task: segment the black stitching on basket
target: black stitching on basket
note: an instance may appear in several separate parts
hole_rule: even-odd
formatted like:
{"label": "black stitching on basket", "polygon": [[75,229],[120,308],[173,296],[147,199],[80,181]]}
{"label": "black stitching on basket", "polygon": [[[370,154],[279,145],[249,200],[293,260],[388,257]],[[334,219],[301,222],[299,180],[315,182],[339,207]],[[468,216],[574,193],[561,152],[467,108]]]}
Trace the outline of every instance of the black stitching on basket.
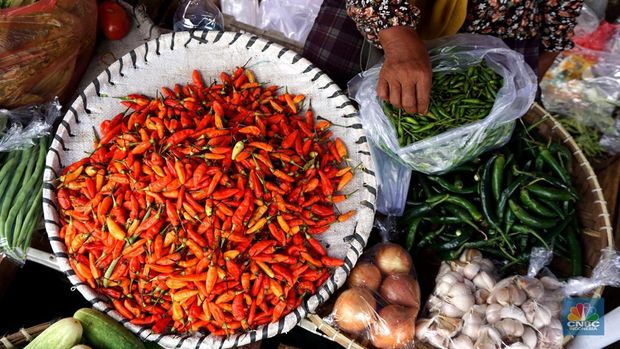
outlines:
{"label": "black stitching on basket", "polygon": [[376,188],[373,187],[365,183],[364,182],[363,187],[365,188],[372,194],[374,195],[372,196],[376,196],[377,194]]}
{"label": "black stitching on basket", "polygon": [[357,116],[357,113],[349,113],[351,114],[347,114],[342,117],[344,118],[352,118]]}
{"label": "black stitching on basket", "polygon": [[349,101],[347,101],[341,105],[336,108],[341,109],[342,109],[348,106],[353,106],[353,104]]}
{"label": "black stitching on basket", "polygon": [[223,338],[221,338],[220,341],[219,345],[219,349],[222,349],[224,344],[225,339]]}
{"label": "black stitching on basket", "polygon": [[53,168],[50,166],[46,165],[45,168],[45,169],[49,169],[54,175],[55,178],[58,178],[58,175],[54,168]]}
{"label": "black stitching on basket", "polygon": [[357,124],[354,124],[346,126],[346,128],[357,129],[362,129],[363,127],[364,126],[360,123],[355,123]]}
{"label": "black stitching on basket", "polygon": [[80,120],[77,115],[77,111],[73,107],[69,107],[69,111],[73,114],[73,116],[75,119],[75,123],[78,124],[80,123]]}
{"label": "black stitching on basket", "polygon": [[316,68],[313,64],[309,64],[307,67],[302,73],[304,73],[304,74],[309,72],[313,70],[315,68]]}
{"label": "black stitching on basket", "polygon": [[[46,219],[42,221],[46,224],[51,224],[56,226],[60,228],[61,227],[60,223],[59,223],[52,219]],[[50,235],[50,240],[52,240],[52,238]],[[53,237],[55,237],[54,235]],[[61,239],[60,241],[62,241]]]}
{"label": "black stitching on basket", "polygon": [[293,312],[293,314],[295,315],[296,321],[294,322],[298,323],[302,319],[301,314],[300,314],[298,309],[296,308]]}
{"label": "black stitching on basket", "polygon": [[98,78],[96,77],[92,82],[94,86],[96,94],[99,97],[101,97],[100,90],[100,84]]}
{"label": "black stitching on basket", "polygon": [[366,136],[362,136],[354,143],[358,144],[362,144],[367,143],[367,139]]}
{"label": "black stitching on basket", "polygon": [[222,31],[218,31],[218,32],[214,40],[214,43],[217,43],[222,37],[224,33]]}
{"label": "black stitching on basket", "polygon": [[174,50],[174,44],[176,33],[174,30],[172,33],[170,48],[170,50]]}
{"label": "black stitching on basket", "polygon": [[280,58],[287,52],[288,52],[288,49],[284,48],[282,48],[278,54],[277,57]]}
{"label": "black stitching on basket", "polygon": [[303,300],[301,304],[301,308],[304,310],[305,314],[307,314],[311,311],[309,311],[308,300],[306,299],[307,300]]}
{"label": "black stitching on basket", "polygon": [[55,188],[52,184],[48,182],[44,182],[43,184],[43,188],[45,189],[52,190],[52,192]]}
{"label": "black stitching on basket", "polygon": [[[56,236],[51,236],[48,238],[52,241],[61,242],[63,241],[60,237]],[[47,223],[47,219],[45,222]],[[55,221],[54,223],[56,223]]]}
{"label": "black stitching on basket", "polygon": [[[353,239],[359,242],[360,246],[364,247],[365,243],[363,238],[359,233],[355,232],[352,236]],[[354,229],[354,232],[357,227],[357,223],[356,226]]]}
{"label": "black stitching on basket", "polygon": [[129,319],[125,318],[122,318],[119,322],[123,325],[125,325],[128,321],[129,323]]}
{"label": "black stitching on basket", "polygon": [[360,202],[360,204],[372,210],[373,211],[375,210],[375,206],[373,204],[366,200],[364,200]]}
{"label": "black stitching on basket", "polygon": [[206,336],[202,336],[197,343],[196,347],[199,348],[200,348],[200,347],[202,343],[206,338]]}
{"label": "black stitching on basket", "polygon": [[263,47],[262,52],[265,52],[272,44],[272,42],[271,41],[267,41],[266,45]]}
{"label": "black stitching on basket", "polygon": [[267,338],[268,334],[268,325],[263,325],[262,332],[261,330],[261,335],[260,339]]}
{"label": "black stitching on basket", "polygon": [[[60,158],[60,156],[57,149],[56,149],[52,147],[50,147],[49,151],[52,151],[57,157],[60,163],[61,156]],[[62,165],[61,166],[62,168]]]}
{"label": "black stitching on basket", "polygon": [[344,261],[344,266],[350,270],[352,269],[353,265],[353,264],[349,257],[346,257]]}
{"label": "black stitching on basket", "polygon": [[[83,107],[84,111],[88,114],[91,114],[91,110],[87,108],[87,99],[83,91],[82,93],[81,91],[80,96],[81,98],[83,103]],[[77,116],[76,117],[77,119]]]}
{"label": "black stitching on basket", "polygon": [[324,86],[319,88],[319,89],[324,90],[322,89],[327,89],[329,87],[333,85],[334,85],[336,84],[332,81],[329,82],[329,83]]}
{"label": "black stitching on basket", "polygon": [[248,41],[246,45],[246,49],[248,49],[252,47],[254,45],[258,38],[257,36],[253,35]]}
{"label": "black stitching on basket", "polygon": [[107,75],[108,79],[108,83],[111,85],[115,85],[115,83],[111,81],[111,73],[109,69],[107,68],[105,68],[105,71]]}
{"label": "black stitching on basket", "polygon": [[160,55],[160,41],[158,36],[155,40],[156,44],[156,49],[155,51],[157,55]]}
{"label": "black stitching on basket", "polygon": [[181,338],[181,339],[177,344],[175,348],[181,348],[181,347],[183,343],[186,339],[187,338]]}
{"label": "black stitching on basket", "polygon": [[320,71],[315,74],[315,76],[310,80],[313,82],[314,82],[320,78],[321,76],[326,75],[321,71]]}
{"label": "black stitching on basket", "polygon": [[122,71],[124,62],[123,64],[123,59],[122,57],[118,59],[119,63],[119,75],[122,77],[124,77],[124,73]]}
{"label": "black stitching on basket", "polygon": [[64,140],[64,139],[57,134],[55,134],[54,137],[54,139],[58,141],[60,143],[63,150],[64,151],[68,151],[68,150],[65,145]]}
{"label": "black stitching on basket", "polygon": [[233,346],[233,348],[236,348],[238,345],[240,336],[238,335],[236,335],[235,340]]}
{"label": "black stitching on basket", "polygon": [[147,330],[147,327],[145,327],[141,326],[137,333],[138,336],[141,337],[142,333]]}
{"label": "black stitching on basket", "polygon": [[277,334],[282,333],[284,327],[284,323],[285,319],[283,318],[278,321],[278,325]]}
{"label": "black stitching on basket", "polygon": [[158,334],[158,337],[152,341],[155,341],[153,342],[159,343],[163,337],[163,334]]}
{"label": "black stitching on basket", "polygon": [[252,331],[248,334],[250,334],[250,340],[251,342],[255,342],[256,340],[256,331],[252,330],[254,331]]}
{"label": "black stitching on basket", "polygon": [[292,62],[292,64],[296,64],[302,57],[301,55],[297,54],[293,57]]}
{"label": "black stitching on basket", "polygon": [[327,98],[329,99],[336,98],[336,97],[344,95],[345,94],[341,91],[343,90],[338,90],[336,91],[335,91],[332,95]]}
{"label": "black stitching on basket", "polygon": [[202,39],[200,40],[199,40],[201,44],[204,43],[208,43],[208,40],[206,40],[207,33],[208,32],[203,30],[200,37]]}
{"label": "black stitching on basket", "polygon": [[375,172],[365,167],[362,167],[362,171],[372,176],[375,176]]}
{"label": "black stitching on basket", "polygon": [[129,52],[133,67],[135,69],[137,68],[136,64],[137,60],[137,56],[134,48]]}
{"label": "black stitching on basket", "polygon": [[358,153],[361,154],[369,156],[371,156],[371,153],[367,151],[359,150]]}
{"label": "black stitching on basket", "polygon": [[70,137],[76,137],[74,136],[76,135],[72,134],[70,126],[68,122],[64,120],[62,120],[61,125],[66,129],[69,136]]}
{"label": "black stitching on basket", "polygon": [[325,298],[321,295],[320,290],[323,287],[321,286],[317,291],[315,294],[316,298],[317,297],[319,301],[319,303],[323,303],[325,302]]}
{"label": "black stitching on basket", "polygon": [[144,47],[145,45],[145,49],[144,60],[146,64],[148,62],[147,55],[148,57],[149,47],[149,43],[147,42],[145,42]]}
{"label": "black stitching on basket", "polygon": [[50,206],[57,212],[59,211],[56,205],[53,201],[48,198],[43,197],[42,201]]}
{"label": "black stitching on basket", "polygon": [[232,41],[228,44],[230,45],[234,44],[242,35],[241,33],[237,32],[234,37]]}

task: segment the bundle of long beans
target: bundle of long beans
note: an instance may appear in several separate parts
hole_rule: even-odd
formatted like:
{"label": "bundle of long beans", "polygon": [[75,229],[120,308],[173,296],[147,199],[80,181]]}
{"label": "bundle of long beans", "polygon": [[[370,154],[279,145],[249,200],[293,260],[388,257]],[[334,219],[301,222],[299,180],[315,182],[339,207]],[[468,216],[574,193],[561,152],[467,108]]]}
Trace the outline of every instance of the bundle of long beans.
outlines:
{"label": "bundle of long beans", "polygon": [[404,110],[395,108],[389,103],[384,103],[384,113],[389,117],[397,132],[399,144],[403,146],[437,135],[453,128],[480,120],[489,114],[495,101],[496,96],[503,83],[503,79],[483,62],[464,70],[445,72],[438,72],[433,74],[433,82],[431,90],[429,111],[424,115],[420,114],[407,114]]}
{"label": "bundle of long beans", "polygon": [[48,144],[47,136],[34,141],[35,145],[28,149],[14,151],[4,154],[0,167],[0,247],[1,251],[16,261],[22,262],[25,257],[25,251],[29,246],[32,233],[39,221],[42,211],[42,181]]}

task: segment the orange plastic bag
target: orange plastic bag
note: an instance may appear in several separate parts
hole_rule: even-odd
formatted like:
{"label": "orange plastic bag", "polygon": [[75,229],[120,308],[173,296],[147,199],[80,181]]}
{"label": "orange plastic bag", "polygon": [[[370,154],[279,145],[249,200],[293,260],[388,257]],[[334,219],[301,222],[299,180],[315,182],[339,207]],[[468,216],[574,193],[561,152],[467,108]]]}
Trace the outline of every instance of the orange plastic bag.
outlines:
{"label": "orange plastic bag", "polygon": [[52,100],[54,96],[68,97],[88,64],[96,40],[97,5],[95,0],[40,0],[31,5],[0,10],[0,107],[9,108],[42,103]]}

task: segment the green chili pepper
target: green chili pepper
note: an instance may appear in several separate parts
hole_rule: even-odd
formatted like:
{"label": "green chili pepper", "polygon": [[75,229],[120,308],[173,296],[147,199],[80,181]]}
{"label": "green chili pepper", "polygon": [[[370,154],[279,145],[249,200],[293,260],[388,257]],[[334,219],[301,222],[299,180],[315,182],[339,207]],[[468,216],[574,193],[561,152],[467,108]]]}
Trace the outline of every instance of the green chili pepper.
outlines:
{"label": "green chili pepper", "polygon": [[529,192],[525,189],[522,188],[520,191],[520,198],[521,202],[525,205],[525,207],[531,210],[535,213],[542,216],[552,218],[557,218],[558,214],[552,210],[546,207],[541,203],[530,197]]}
{"label": "green chili pepper", "polygon": [[408,251],[411,249],[415,240],[417,230],[419,225],[422,220],[421,216],[417,217],[415,217],[411,222],[408,231],[405,247]]}
{"label": "green chili pepper", "polygon": [[526,185],[526,189],[533,194],[541,198],[549,200],[558,201],[570,201],[575,199],[571,193],[566,190],[547,187],[537,184],[532,184],[527,186]]}
{"label": "green chili pepper", "polygon": [[564,183],[570,184],[570,178],[567,172],[556,160],[548,149],[540,149],[540,155],[544,161],[551,169],[555,174],[561,178]]}
{"label": "green chili pepper", "polygon": [[[554,227],[557,223],[557,220],[546,220],[535,217],[530,214],[521,207],[513,200],[509,200],[509,206],[511,210],[518,220],[527,225],[534,228],[541,228],[546,229]],[[517,227],[513,227],[514,230]]]}
{"label": "green chili pepper", "polygon": [[479,192],[482,209],[485,218],[495,229],[500,230],[498,222],[495,215],[492,211],[493,204],[491,200],[492,200],[491,188],[492,187],[491,182],[495,180],[495,172],[492,179],[491,176],[492,169],[497,161],[499,155],[494,155],[490,158],[489,158],[483,167],[481,175],[481,179],[479,183]]}
{"label": "green chili pepper", "polygon": [[493,164],[492,186],[493,194],[496,202],[499,202],[500,197],[503,186],[502,182],[504,177],[503,175],[504,167],[506,160],[503,154],[498,155]]}

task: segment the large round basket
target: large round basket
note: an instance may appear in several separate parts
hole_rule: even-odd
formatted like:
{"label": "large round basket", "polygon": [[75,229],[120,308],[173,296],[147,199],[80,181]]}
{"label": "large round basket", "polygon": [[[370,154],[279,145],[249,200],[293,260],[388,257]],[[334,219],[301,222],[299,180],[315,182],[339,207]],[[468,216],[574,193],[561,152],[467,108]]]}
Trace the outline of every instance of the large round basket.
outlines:
{"label": "large round basket", "polygon": [[[228,32],[183,32],[167,34],[136,48],[107,68],[81,93],[62,120],[47,157],[44,179],[44,212],[46,229],[60,267],[80,293],[98,309],[110,315],[145,340],[157,342],[167,347],[184,348],[227,348],[246,344],[289,331],[303,318],[331,296],[343,283],[362,252],[373,224],[375,205],[375,178],[367,141],[355,108],[345,95],[329,77],[301,56],[281,46],[252,35]],[[71,269],[64,242],[58,237],[60,227],[55,188],[59,174],[64,167],[82,158],[93,149],[94,133],[102,121],[124,111],[117,98],[134,92],[152,96],[162,87],[190,81],[192,69],[198,69],[206,80],[213,80],[223,71],[230,71],[244,65],[253,71],[259,81],[286,87],[292,92],[305,95],[311,102],[316,116],[332,122],[334,136],[341,138],[347,147],[352,166],[360,165],[351,183],[347,185],[346,192],[354,193],[337,207],[342,213],[354,208],[358,212],[351,220],[331,226],[330,230],[320,236],[320,240],[327,248],[328,254],[345,260],[344,266],[336,269],[331,277],[311,296],[303,301],[302,305],[279,321],[242,334],[224,338],[201,334],[185,335],[163,335],[152,332],[150,328],[133,325],[119,315],[106,299],[80,280]]]}
{"label": "large round basket", "polygon": [[[615,248],[614,243],[612,229],[606,202],[597,178],[590,164],[569,133],[562,127],[560,123],[538,104],[534,105],[523,118],[530,124],[538,123],[538,132],[543,136],[551,140],[565,145],[573,155],[573,166],[570,171],[573,182],[580,198],[578,203],[579,219],[583,229],[581,237],[585,275],[589,276],[600,258],[601,250],[607,247]],[[316,327],[330,338],[346,348],[354,348],[361,349],[365,347],[356,342],[315,314],[310,314],[308,318]],[[600,298],[603,292],[604,287],[599,287],[588,296],[595,298]],[[433,348],[429,344],[416,342],[415,348]],[[565,271],[568,276],[569,266],[560,264],[555,267]],[[564,345],[573,338],[567,335],[564,339]]]}

